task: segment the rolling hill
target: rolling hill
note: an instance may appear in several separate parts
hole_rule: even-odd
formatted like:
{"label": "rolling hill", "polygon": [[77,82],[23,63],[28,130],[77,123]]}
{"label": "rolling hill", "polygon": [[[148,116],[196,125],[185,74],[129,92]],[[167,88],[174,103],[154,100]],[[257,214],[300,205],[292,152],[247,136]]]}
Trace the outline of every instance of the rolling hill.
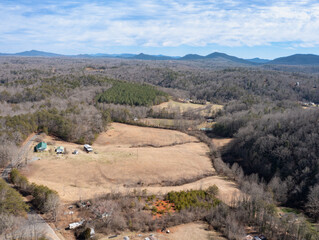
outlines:
{"label": "rolling hill", "polygon": [[171,60],[175,59],[172,57],[161,55],[149,55],[142,53],[139,54],[131,57],[127,57],[132,59],[147,60]]}
{"label": "rolling hill", "polygon": [[273,60],[263,59],[259,58],[245,59],[219,52],[215,52],[204,56],[196,54],[187,54],[182,57],[175,56],[157,55],[151,55],[142,53],[138,54],[109,54],[105,53],[89,54],[67,55],[53,53],[35,50],[26,51],[17,53],[0,53],[0,56],[16,56],[39,57],[66,57],[89,58],[116,58],[127,59],[150,60],[182,60],[186,61],[207,60],[212,60],[215,62],[230,63],[250,65],[309,65],[319,65],[319,55],[309,54],[297,54],[285,57],[277,58]]}
{"label": "rolling hill", "polygon": [[319,65],[319,57],[318,55],[310,54],[297,54],[293,55],[285,57],[281,57],[273,60],[267,63],[267,64],[280,65]]}
{"label": "rolling hill", "polygon": [[18,56],[28,56],[33,57],[33,56],[50,57],[55,57],[64,56],[59,54],[53,53],[40,51],[34,50],[30,50],[32,51],[26,51],[18,53],[13,54],[13,55]]}
{"label": "rolling hill", "polygon": [[256,63],[262,64],[270,62],[272,60],[266,59],[257,58],[253,58],[251,59],[245,59],[245,60]]}

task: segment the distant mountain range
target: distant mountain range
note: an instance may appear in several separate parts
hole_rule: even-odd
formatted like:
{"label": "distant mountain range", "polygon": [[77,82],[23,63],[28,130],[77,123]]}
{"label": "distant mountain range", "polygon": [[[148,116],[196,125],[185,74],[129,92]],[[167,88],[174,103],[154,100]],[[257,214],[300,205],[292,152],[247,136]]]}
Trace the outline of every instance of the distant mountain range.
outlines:
{"label": "distant mountain range", "polygon": [[9,54],[10,53],[0,53],[0,56],[14,56],[37,57],[66,57],[89,58],[115,58],[128,59],[151,60],[175,60],[188,61],[209,60],[229,62],[240,64],[251,65],[265,65],[263,64],[272,65],[319,65],[319,56],[311,54],[297,54],[285,57],[275,58],[277,59],[272,60],[256,58],[250,59],[244,59],[233,56],[228,55],[224,53],[215,52],[205,56],[203,56],[196,54],[188,54],[182,57],[174,57],[162,55],[148,55],[143,53],[137,54],[106,54],[102,53],[94,54],[64,55],[60,54],[46,52],[34,50],[22,52]]}
{"label": "distant mountain range", "polygon": [[318,55],[308,54],[297,54],[286,57],[281,57],[273,60],[269,62],[269,64],[286,65],[319,65],[319,57]]}

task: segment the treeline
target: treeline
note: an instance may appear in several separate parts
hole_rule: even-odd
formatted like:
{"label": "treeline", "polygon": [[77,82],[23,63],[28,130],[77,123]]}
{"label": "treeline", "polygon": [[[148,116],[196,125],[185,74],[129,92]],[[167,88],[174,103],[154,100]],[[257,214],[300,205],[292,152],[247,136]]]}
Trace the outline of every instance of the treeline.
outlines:
{"label": "treeline", "polygon": [[25,203],[22,195],[2,179],[0,179],[0,239],[20,239],[16,232],[23,223],[24,223],[27,212],[29,210],[29,206]]}
{"label": "treeline", "polygon": [[155,105],[168,100],[168,95],[152,86],[145,84],[139,84],[126,82],[122,82],[118,81],[119,82],[113,82],[113,86],[106,91],[100,94],[96,98],[96,100],[101,103],[110,103],[126,105],[135,106],[146,106]]}
{"label": "treeline", "polygon": [[108,120],[108,116],[102,114],[94,108],[89,111],[86,109],[70,106],[65,110],[60,111],[54,108],[48,110],[44,109],[30,114],[25,114],[13,116],[0,117],[1,131],[0,129],[1,137],[5,140],[14,142],[17,144],[21,143],[28,135],[34,132],[42,131],[46,133],[60,138],[66,141],[81,143],[91,143],[95,138],[97,134],[104,130]]}
{"label": "treeline", "polygon": [[60,203],[60,199],[58,193],[55,191],[43,185],[38,185],[34,183],[30,183],[27,178],[20,173],[17,169],[13,169],[10,174],[10,179],[13,184],[21,191],[25,193],[31,194],[33,196],[32,205],[38,210],[43,213],[50,213],[54,221],[57,219],[57,215]]}
{"label": "treeline", "polygon": [[0,102],[3,101],[16,104],[26,102],[37,102],[45,99],[56,98],[67,98],[71,95],[76,94],[77,91],[81,91],[83,88],[87,88],[88,92],[93,87],[101,87],[108,88],[113,80],[105,77],[96,76],[92,75],[81,75],[67,74],[65,75],[39,78],[27,80],[26,79],[13,81],[3,84],[8,90],[3,90],[0,94]]}
{"label": "treeline", "polygon": [[[1,198],[0,205],[0,215],[3,214],[11,214],[17,216],[25,216],[26,212],[29,208],[27,204],[23,201],[22,195],[19,194],[16,190],[12,188],[2,179],[0,179],[0,194]],[[0,230],[2,226],[3,227],[1,223],[0,225]]]}
{"label": "treeline", "polygon": [[[319,183],[319,130],[318,126],[319,122],[319,112],[317,109],[311,110],[298,109],[300,110],[288,111],[281,113],[268,114],[257,120],[249,122],[246,127],[240,128],[233,141],[227,149],[222,158],[231,164],[238,162],[246,174],[258,173],[259,177],[270,183],[275,183],[280,186],[280,191],[276,192],[279,202],[290,206],[302,208],[307,206],[309,200],[309,194],[315,185]],[[317,197],[316,201],[319,201],[319,196],[313,195]]]}

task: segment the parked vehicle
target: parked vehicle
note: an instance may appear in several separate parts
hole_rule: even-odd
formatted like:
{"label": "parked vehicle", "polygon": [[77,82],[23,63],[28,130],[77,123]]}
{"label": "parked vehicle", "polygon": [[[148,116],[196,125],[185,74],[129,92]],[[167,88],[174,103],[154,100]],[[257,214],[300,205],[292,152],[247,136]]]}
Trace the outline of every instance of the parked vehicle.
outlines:
{"label": "parked vehicle", "polygon": [[89,144],[85,144],[84,146],[84,150],[88,153],[93,151],[93,149]]}

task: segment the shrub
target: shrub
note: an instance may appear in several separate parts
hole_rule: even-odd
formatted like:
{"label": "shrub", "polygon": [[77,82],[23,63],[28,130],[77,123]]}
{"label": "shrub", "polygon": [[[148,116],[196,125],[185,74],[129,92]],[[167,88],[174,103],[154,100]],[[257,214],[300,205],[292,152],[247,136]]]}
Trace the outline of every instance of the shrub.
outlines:
{"label": "shrub", "polygon": [[77,239],[82,240],[87,240],[91,238],[91,234],[89,233],[91,233],[91,229],[89,228],[87,228],[79,234],[77,238]]}
{"label": "shrub", "polygon": [[207,192],[215,196],[217,195],[219,191],[218,187],[214,184],[214,185],[209,187],[207,190]]}

